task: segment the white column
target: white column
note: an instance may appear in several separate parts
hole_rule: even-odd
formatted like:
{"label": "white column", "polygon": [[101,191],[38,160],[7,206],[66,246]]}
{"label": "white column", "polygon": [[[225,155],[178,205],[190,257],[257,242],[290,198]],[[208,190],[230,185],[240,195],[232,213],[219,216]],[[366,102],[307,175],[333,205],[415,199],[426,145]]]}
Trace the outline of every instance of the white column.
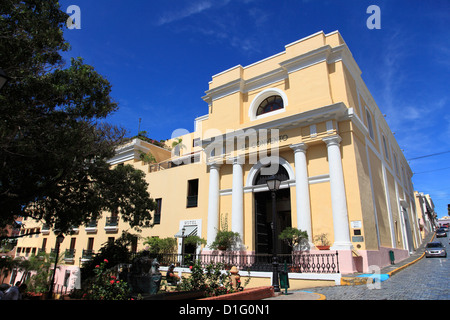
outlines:
{"label": "white column", "polygon": [[220,177],[219,172],[220,168],[220,164],[213,163],[209,165],[210,169],[209,178],[209,192],[208,209],[207,232],[207,246],[211,245],[215,239],[219,225],[219,179]]}
{"label": "white column", "polygon": [[306,153],[307,145],[303,143],[299,143],[289,146],[294,150],[295,162],[296,193],[297,221],[298,229],[305,231],[307,231],[309,243],[310,247],[313,247],[312,239],[311,216],[310,207],[309,186],[307,168]]}
{"label": "white column", "polygon": [[243,164],[238,157],[233,159],[233,169],[232,192],[232,204],[231,231],[239,233],[242,245],[244,238],[244,228],[243,199]]}
{"label": "white column", "polygon": [[332,209],[334,233],[334,243],[331,249],[334,250],[351,250],[353,246],[350,240],[350,233],[347,210],[345,189],[342,165],[340,147],[341,137],[337,135],[328,137],[322,139],[327,145],[331,193]]}

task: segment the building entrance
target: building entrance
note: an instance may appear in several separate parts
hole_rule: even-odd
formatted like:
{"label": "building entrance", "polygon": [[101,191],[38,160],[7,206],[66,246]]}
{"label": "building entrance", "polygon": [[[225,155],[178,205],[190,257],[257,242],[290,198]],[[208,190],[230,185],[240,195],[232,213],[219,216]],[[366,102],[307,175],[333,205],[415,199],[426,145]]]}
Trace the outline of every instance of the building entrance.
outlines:
{"label": "building entrance", "polygon": [[[265,192],[254,192],[255,216],[255,254],[273,254],[273,248],[272,205],[272,199],[270,190]],[[276,192],[276,208],[277,230],[275,230],[277,238],[277,248],[278,254],[290,253],[291,249],[282,241],[278,239],[278,235],[287,227],[291,227],[291,204],[290,188],[285,188]],[[282,181],[290,179],[285,167],[280,166],[276,177]],[[255,179],[255,185],[260,185],[265,184],[268,177],[258,174]]]}

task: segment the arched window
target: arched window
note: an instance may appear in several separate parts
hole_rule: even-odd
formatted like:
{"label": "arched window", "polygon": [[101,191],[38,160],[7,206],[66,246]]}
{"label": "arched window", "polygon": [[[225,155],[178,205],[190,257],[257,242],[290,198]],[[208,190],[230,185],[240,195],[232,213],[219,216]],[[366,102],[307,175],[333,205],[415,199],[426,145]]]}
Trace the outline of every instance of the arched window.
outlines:
{"label": "arched window", "polygon": [[[289,174],[285,168],[281,165],[279,165],[279,167],[278,171],[275,176],[275,177],[281,181],[284,181],[289,180]],[[272,175],[262,175],[260,170],[259,172],[254,179],[254,185],[257,185],[266,184],[267,179],[268,179],[274,176]]]}
{"label": "arched window", "polygon": [[274,115],[286,111],[288,104],[288,100],[286,94],[281,90],[277,88],[269,88],[260,92],[256,96],[252,101],[250,105],[248,115],[250,120],[253,121],[265,117]]}
{"label": "arched window", "polygon": [[281,96],[275,95],[269,97],[262,101],[257,110],[256,115],[257,116],[277,110],[284,108],[283,100]]}

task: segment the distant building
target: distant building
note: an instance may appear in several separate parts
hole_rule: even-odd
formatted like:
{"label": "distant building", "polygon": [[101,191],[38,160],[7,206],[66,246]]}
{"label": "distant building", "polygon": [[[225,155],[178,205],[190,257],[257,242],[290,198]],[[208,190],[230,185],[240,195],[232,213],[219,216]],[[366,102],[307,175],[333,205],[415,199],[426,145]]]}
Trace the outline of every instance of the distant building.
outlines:
{"label": "distant building", "polygon": [[[236,251],[252,254],[272,254],[272,222],[271,196],[265,181],[274,174],[282,181],[277,196],[277,234],[290,225],[308,232],[310,252],[318,252],[316,236],[325,233],[331,245],[330,252],[339,251],[339,265],[341,273],[366,272],[371,265],[384,266],[390,263],[389,251],[393,250],[397,261],[408,257],[422,242],[419,222],[411,180],[412,172],[385,119],[361,77],[361,72],[339,31],[327,34],[319,32],[285,46],[284,51],[245,67],[238,65],[213,76],[203,100],[207,103],[207,114],[195,119],[195,132],[180,135],[181,143],[171,151],[136,138],[117,150],[117,155],[110,161],[111,165],[131,164],[146,173],[150,194],[158,203],[153,228],[141,232],[143,237],[178,237],[178,253],[208,252],[218,230],[225,226],[240,234],[241,242]],[[67,251],[66,265],[79,265],[106,242],[118,237],[128,226],[116,216],[105,213],[102,219],[90,225],[77,228],[63,241],[62,250]],[[41,227],[42,234],[19,240],[17,255],[27,255],[39,249],[48,251],[55,243],[55,235],[44,227],[27,223],[26,228]],[[199,235],[208,241],[205,248],[188,246],[183,243],[182,235]],[[158,163],[146,164],[140,160],[140,151],[152,152]],[[290,249],[280,241],[278,245],[279,253],[288,253]],[[143,248],[142,239],[134,247],[135,251]],[[178,138],[166,142],[170,146]]]}
{"label": "distant building", "polygon": [[419,221],[419,225],[422,235],[422,239],[429,233],[434,231],[438,225],[436,212],[434,210],[434,204],[429,194],[420,193],[416,191],[414,191],[417,213]]}
{"label": "distant building", "polygon": [[450,216],[445,216],[443,217],[439,219],[438,218],[438,223],[440,227],[447,226],[445,227],[450,227]]}

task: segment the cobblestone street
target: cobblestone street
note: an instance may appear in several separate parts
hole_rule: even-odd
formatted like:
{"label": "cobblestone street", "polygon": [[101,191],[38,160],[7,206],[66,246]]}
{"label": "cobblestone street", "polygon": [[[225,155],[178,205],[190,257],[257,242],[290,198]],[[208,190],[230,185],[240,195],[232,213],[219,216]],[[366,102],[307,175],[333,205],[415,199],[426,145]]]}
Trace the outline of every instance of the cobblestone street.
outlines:
{"label": "cobblestone street", "polygon": [[[325,295],[327,300],[426,300],[450,300],[450,285],[449,281],[450,267],[449,257],[445,258],[425,258],[424,258],[400,271],[385,281],[379,283],[379,289],[369,289],[367,285],[351,286],[323,287],[319,287],[308,289],[309,291]],[[450,253],[449,238],[449,237],[434,239],[442,242],[446,247],[447,253]]]}

